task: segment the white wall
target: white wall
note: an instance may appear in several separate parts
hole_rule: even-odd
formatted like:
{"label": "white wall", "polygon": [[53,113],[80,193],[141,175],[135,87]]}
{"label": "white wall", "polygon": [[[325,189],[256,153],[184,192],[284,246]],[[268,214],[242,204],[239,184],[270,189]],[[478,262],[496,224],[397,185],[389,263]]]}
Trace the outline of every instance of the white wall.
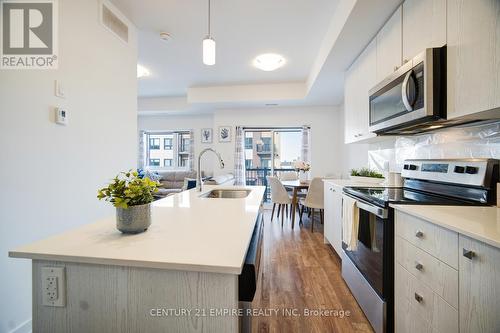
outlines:
{"label": "white wall", "polygon": [[[1,157],[0,172],[2,176],[0,198],[0,332],[12,331],[27,322],[24,328],[29,329],[31,314],[31,261],[7,258],[7,252],[15,247],[94,220],[112,213],[112,207],[96,200],[96,190],[119,171],[134,167],[136,163],[137,129],[137,82],[136,78],[137,48],[135,30],[131,29],[131,43],[127,45],[105,30],[98,22],[98,1],[59,0],[59,70],[0,70],[0,147]],[[65,106],[69,112],[69,125],[65,127],[53,123],[53,106]],[[54,82],[56,78],[63,83],[67,95],[66,100],[54,97]]]}
{"label": "white wall", "polygon": [[[201,144],[201,128],[213,128],[213,115],[209,114],[204,115],[190,115],[182,116],[178,115],[160,116],[159,115],[153,116],[146,115],[138,117],[138,130],[194,130],[194,136],[195,148],[194,151],[196,158],[201,150],[213,146],[212,144]],[[213,157],[207,156],[203,158],[202,169],[207,175],[211,175],[213,168]]]}
{"label": "white wall", "polygon": [[[339,132],[342,131],[342,125],[339,108],[333,107],[285,107],[281,108],[268,108],[241,110],[220,110],[215,113],[214,118],[214,130],[216,134],[219,126],[232,126],[232,138],[231,143],[219,143],[216,138],[214,146],[220,152],[226,163],[226,170],[234,170],[234,132],[236,126],[267,127],[294,126],[311,125],[311,176],[329,176],[338,175],[341,171],[341,149]],[[215,167],[214,174],[219,174],[224,172]]]}
{"label": "white wall", "polygon": [[[157,116],[139,116],[139,130],[195,129],[195,154],[207,147],[215,148],[221,154],[226,166],[222,171],[213,157],[209,155],[203,158],[202,169],[210,174],[213,172],[216,175],[234,171],[234,153],[235,147],[234,136],[235,126],[270,127],[277,127],[311,125],[311,152],[312,176],[326,176],[339,175],[342,169],[341,147],[343,146],[343,139],[340,109],[336,107],[300,107],[278,108],[218,110],[212,114],[206,115],[175,116],[171,115]],[[232,139],[230,143],[219,143],[217,136],[219,126],[232,126]],[[200,128],[213,128],[214,134],[213,144],[200,144]]]}

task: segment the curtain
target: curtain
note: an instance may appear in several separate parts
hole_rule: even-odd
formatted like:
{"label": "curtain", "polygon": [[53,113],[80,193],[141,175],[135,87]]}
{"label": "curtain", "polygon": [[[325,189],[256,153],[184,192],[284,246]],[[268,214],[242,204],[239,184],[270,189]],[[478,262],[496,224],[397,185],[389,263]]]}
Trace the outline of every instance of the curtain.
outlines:
{"label": "curtain", "polygon": [[195,146],[194,139],[194,130],[190,130],[189,152],[188,159],[188,163],[189,169],[190,171],[194,171],[194,144]]}
{"label": "curtain", "polygon": [[245,164],[245,138],[244,131],[243,127],[236,127],[235,146],[234,174],[235,178],[235,185],[242,186],[246,185]]}
{"label": "curtain", "polygon": [[138,146],[137,166],[138,169],[144,169],[145,165],[145,132],[146,131],[143,130],[139,131]]}
{"label": "curtain", "polygon": [[310,127],[308,126],[303,126],[302,129],[302,139],[301,156],[301,160],[305,162],[310,163]]}

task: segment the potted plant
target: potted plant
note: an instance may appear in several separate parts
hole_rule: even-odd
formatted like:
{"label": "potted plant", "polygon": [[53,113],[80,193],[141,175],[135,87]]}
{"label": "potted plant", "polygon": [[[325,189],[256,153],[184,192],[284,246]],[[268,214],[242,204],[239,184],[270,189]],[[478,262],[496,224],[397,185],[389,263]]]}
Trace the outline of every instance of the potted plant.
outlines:
{"label": "potted plant", "polygon": [[308,177],[307,172],[311,169],[311,165],[308,163],[307,162],[298,160],[294,162],[294,168],[298,174],[299,181],[302,183],[306,183]]}
{"label": "potted plant", "polygon": [[147,177],[140,178],[137,172],[134,171],[122,172],[114,178],[112,182],[106,187],[98,190],[97,199],[111,202],[116,208],[116,225],[117,229],[124,233],[138,233],[146,231],[151,223],[151,213],[150,204],[154,199],[153,194],[157,192],[158,181],[154,181]]}
{"label": "potted plant", "polygon": [[380,183],[384,180],[384,176],[380,173],[374,170],[370,170],[369,168],[362,168],[358,170],[356,169],[352,169],[350,174],[350,178],[356,181],[379,184]]}

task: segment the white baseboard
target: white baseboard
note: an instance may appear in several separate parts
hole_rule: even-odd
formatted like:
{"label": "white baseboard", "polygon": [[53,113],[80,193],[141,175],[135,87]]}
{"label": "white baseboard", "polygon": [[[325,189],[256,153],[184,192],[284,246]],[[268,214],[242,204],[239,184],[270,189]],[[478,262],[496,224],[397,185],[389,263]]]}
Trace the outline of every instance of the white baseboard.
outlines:
{"label": "white baseboard", "polygon": [[21,324],[17,327],[9,332],[10,333],[31,333],[32,331],[32,319],[28,319],[28,320]]}

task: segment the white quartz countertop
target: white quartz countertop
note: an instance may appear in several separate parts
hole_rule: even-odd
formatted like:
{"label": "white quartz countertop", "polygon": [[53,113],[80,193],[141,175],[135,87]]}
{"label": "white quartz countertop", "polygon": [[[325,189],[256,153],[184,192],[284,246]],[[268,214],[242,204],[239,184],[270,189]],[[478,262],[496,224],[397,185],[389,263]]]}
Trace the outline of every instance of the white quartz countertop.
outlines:
{"label": "white quartz countertop", "polygon": [[[176,194],[157,201],[152,204],[152,224],[146,232],[133,235],[123,234],[115,228],[115,217],[110,217],[49,238],[26,245],[9,252],[9,257],[97,264],[128,266],[235,274],[240,274],[258,215],[265,188],[261,186],[245,186],[251,191],[248,197],[239,199],[200,198],[200,193],[193,189]],[[227,188],[223,186],[204,186],[204,193],[212,189]]]}
{"label": "white quartz countertop", "polygon": [[418,205],[390,205],[395,209],[423,219],[435,224],[467,236],[495,247],[500,248],[500,208],[490,206],[486,207],[470,206],[440,206]]}

